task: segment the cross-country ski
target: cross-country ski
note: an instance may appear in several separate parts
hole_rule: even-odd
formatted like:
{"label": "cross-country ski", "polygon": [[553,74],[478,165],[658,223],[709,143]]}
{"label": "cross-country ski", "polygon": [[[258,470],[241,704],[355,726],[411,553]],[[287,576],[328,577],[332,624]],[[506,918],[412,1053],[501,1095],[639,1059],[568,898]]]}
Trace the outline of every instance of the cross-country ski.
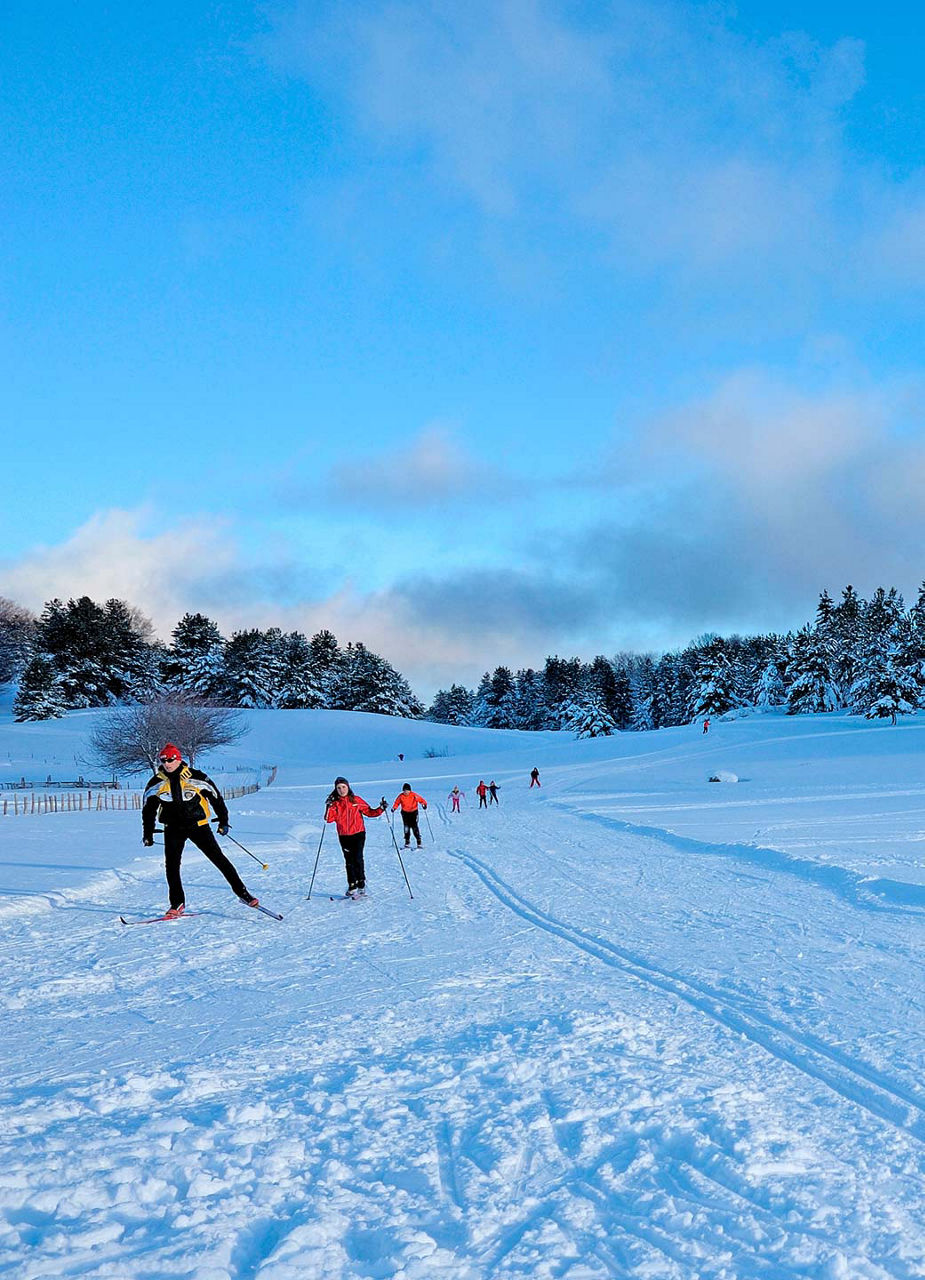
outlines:
{"label": "cross-country ski", "polygon": [[123,916],[119,917],[121,924],[126,925],[149,924],[161,922],[168,922],[192,918],[204,914],[199,912],[185,912],[180,915],[167,913],[154,916],[134,919]]}

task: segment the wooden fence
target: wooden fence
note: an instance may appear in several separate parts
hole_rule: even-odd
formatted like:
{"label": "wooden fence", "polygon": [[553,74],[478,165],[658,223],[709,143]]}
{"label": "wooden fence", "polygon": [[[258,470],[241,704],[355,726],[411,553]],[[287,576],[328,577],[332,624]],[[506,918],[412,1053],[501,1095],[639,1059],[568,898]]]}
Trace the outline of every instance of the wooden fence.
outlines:
{"label": "wooden fence", "polygon": [[[141,810],[143,793],[139,792],[88,789],[74,792],[60,793],[38,793],[34,791],[20,796],[14,793],[11,797],[4,797],[0,802],[1,816],[10,816],[66,812],[86,812]],[[225,789],[222,794],[229,800],[252,794],[260,790],[259,783]]]}

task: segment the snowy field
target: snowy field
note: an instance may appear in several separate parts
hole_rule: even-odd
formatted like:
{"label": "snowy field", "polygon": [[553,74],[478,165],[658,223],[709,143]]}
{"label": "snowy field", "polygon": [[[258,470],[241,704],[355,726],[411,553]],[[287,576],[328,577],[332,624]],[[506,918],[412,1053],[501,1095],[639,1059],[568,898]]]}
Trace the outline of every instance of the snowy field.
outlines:
{"label": "snowy field", "polygon": [[[194,849],[184,859],[188,907],[203,914],[173,923],[123,929],[118,914],[146,915],[167,905],[159,852],[141,849],[139,813],[70,813],[0,819],[0,918],[4,1006],[0,1110],[0,1271],[23,1280],[76,1276],[128,1280],[303,1280],[641,1277],[647,1280],[875,1280],[925,1276],[925,980],[925,717],[893,728],[844,717],[751,718],[580,743],[564,735],[458,730],[347,713],[254,712],[252,734],[208,768],[281,766],[273,786],[232,804],[233,835],[269,864],[268,872],[228,845],[249,887],[286,918],[280,923],[238,905],[217,873]],[[371,802],[409,782],[431,801],[425,848],[405,855],[415,897],[409,899],[385,818],[368,822],[368,901],[331,901],[344,887],[343,860],[329,831],[312,900],[304,898],[321,832],[321,802],[337,772]],[[78,759],[93,715],[85,712],[52,724],[17,726],[0,716],[0,779],[36,778]],[[501,808],[477,812],[473,787],[480,777],[500,783]],[[462,815],[450,817],[445,797],[455,781],[468,793]],[[527,789],[532,765],[541,768],[542,791]]]}

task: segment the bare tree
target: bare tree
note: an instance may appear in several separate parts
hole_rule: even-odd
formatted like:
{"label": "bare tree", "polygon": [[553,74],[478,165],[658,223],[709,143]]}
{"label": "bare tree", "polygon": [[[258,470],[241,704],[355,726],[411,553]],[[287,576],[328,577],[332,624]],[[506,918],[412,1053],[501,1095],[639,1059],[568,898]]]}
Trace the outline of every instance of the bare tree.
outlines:
{"label": "bare tree", "polygon": [[173,697],[168,699],[159,699],[136,705],[115,707],[105,714],[91,733],[89,741],[90,761],[117,775],[136,773],[147,769],[156,770],[160,751],[166,742],[173,742],[191,763],[201,751],[235,742],[249,731],[244,717],[235,710],[206,705],[194,699]]}

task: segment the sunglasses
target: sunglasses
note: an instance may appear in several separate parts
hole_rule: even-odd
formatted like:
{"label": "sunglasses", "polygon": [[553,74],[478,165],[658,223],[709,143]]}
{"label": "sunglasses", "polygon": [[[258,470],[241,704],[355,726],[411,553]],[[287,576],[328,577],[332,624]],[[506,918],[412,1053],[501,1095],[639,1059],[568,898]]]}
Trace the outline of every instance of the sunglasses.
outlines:
{"label": "sunglasses", "polygon": [[178,755],[171,755],[167,756],[160,756],[158,760],[162,763],[168,763],[180,760],[182,758]]}

